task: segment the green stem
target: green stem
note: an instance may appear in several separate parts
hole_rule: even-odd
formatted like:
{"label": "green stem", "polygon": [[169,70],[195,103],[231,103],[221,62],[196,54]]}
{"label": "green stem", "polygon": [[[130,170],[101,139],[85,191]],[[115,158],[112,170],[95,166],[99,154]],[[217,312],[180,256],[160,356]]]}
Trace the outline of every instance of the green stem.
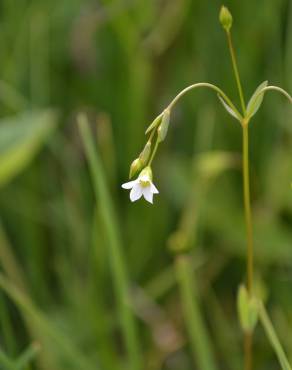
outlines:
{"label": "green stem", "polygon": [[253,237],[252,216],[251,212],[250,191],[249,166],[249,140],[248,123],[242,123],[243,135],[243,184],[244,200],[245,218],[247,237],[247,288],[250,294],[252,292],[253,278]]}
{"label": "green stem", "polygon": [[245,99],[244,101],[244,98],[243,91],[240,79],[237,63],[232,41],[231,34],[229,31],[226,32],[227,36],[228,44],[230,52],[232,63],[233,69],[235,76],[237,86],[239,94],[242,110],[244,117],[246,113]]}
{"label": "green stem", "polygon": [[[243,140],[243,188],[244,202],[245,218],[247,237],[247,288],[250,295],[253,287],[253,238],[252,217],[251,213],[250,192],[249,165],[249,141],[248,122],[242,120]],[[245,364],[245,370],[252,370],[252,347],[253,337],[252,333],[245,333],[244,342]]]}
{"label": "green stem", "polygon": [[159,145],[159,141],[158,136],[155,142],[155,145],[152,152],[151,156],[148,163],[148,166],[151,166],[153,160],[157,151]]}
{"label": "green stem", "polygon": [[175,259],[175,268],[180,290],[184,314],[188,332],[194,357],[199,369],[206,370],[213,370],[217,369],[211,347],[211,343],[201,314],[197,296],[197,292],[195,292],[195,281],[193,276],[189,258],[187,255],[178,255]]}
{"label": "green stem", "polygon": [[211,89],[215,91],[224,99],[237,115],[240,120],[242,119],[241,115],[238,111],[234,104],[233,104],[231,100],[221,89],[214,85],[209,83],[205,83],[204,82],[200,83],[192,84],[184,89],[177,95],[175,97],[171,102],[166,109],[167,109],[171,110],[178,100],[188,92],[196,88],[202,87],[206,87]]}
{"label": "green stem", "polygon": [[273,85],[265,87],[260,91],[259,90],[259,94],[261,94],[266,91],[273,91],[273,90],[278,92],[285,96],[289,101],[291,104],[292,102],[292,97],[283,89],[277,86],[271,86]]}
{"label": "green stem", "polygon": [[130,299],[129,294],[129,285],[118,229],[114,211],[103,173],[104,173],[100,159],[94,145],[93,138],[86,117],[82,115],[78,120],[80,132],[82,137],[90,169],[95,191],[96,200],[103,216],[105,230],[108,238],[109,256],[112,272],[115,292],[120,316],[122,331],[129,358],[129,365],[128,369],[135,370],[141,369],[140,352],[136,330],[136,326],[132,311],[129,303]]}

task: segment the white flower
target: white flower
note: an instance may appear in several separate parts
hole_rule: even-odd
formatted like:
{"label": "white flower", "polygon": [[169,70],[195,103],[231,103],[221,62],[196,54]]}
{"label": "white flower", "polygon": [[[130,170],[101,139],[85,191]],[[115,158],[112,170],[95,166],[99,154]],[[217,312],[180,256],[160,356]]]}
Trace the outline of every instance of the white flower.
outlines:
{"label": "white flower", "polygon": [[152,204],[153,202],[153,194],[158,194],[159,192],[158,190],[152,182],[152,172],[150,167],[146,167],[140,174],[138,178],[136,180],[125,183],[122,186],[122,188],[127,189],[131,189],[130,196],[130,200],[133,202],[139,199],[143,196],[146,200]]}

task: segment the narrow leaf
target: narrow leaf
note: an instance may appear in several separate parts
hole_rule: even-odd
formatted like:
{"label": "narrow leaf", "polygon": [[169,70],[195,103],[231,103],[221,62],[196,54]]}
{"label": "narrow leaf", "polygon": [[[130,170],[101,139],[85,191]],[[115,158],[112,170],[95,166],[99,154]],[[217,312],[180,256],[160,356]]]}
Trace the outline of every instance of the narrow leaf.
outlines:
{"label": "narrow leaf", "polygon": [[251,97],[248,103],[246,111],[247,117],[251,118],[258,110],[260,107],[263,100],[264,94],[264,92],[262,93],[259,92],[268,85],[268,81],[265,81],[259,85]]}
{"label": "narrow leaf", "polygon": [[218,97],[220,101],[229,114],[235,118],[240,121],[240,119],[237,114],[225,101],[218,93]]}
{"label": "narrow leaf", "polygon": [[9,181],[26,167],[34,157],[56,125],[57,121],[56,111],[50,110],[41,110],[39,111],[32,111],[23,113],[10,117],[4,118],[0,120],[0,186],[1,186]]}

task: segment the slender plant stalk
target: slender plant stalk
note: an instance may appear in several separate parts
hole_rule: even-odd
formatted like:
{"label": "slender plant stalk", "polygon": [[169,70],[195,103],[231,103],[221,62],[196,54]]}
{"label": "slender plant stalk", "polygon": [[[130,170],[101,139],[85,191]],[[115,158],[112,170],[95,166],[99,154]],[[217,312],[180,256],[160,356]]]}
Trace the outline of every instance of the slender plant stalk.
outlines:
{"label": "slender plant stalk", "polygon": [[251,332],[248,332],[244,334],[244,356],[245,365],[244,363],[245,369],[245,370],[249,370],[252,369],[252,350],[253,336]]}
{"label": "slender plant stalk", "polygon": [[206,370],[215,370],[217,369],[211,348],[211,344],[200,310],[195,290],[195,283],[188,255],[177,255],[175,259],[175,267],[182,300],[184,313],[187,324],[187,328],[194,357],[199,369]]}
{"label": "slender plant stalk", "polygon": [[182,97],[188,92],[193,89],[201,87],[205,87],[215,91],[223,98],[239,117],[241,116],[234,104],[233,104],[231,100],[221,89],[214,85],[209,83],[201,82],[200,83],[196,83],[186,87],[178,94],[175,97],[170,103],[167,108],[167,109],[171,110],[181,97]]}
{"label": "slender plant stalk", "polygon": [[151,166],[153,160],[157,151],[159,144],[159,142],[158,137],[155,142],[154,148],[152,152],[151,156],[148,163],[148,166]]}
{"label": "slender plant stalk", "polygon": [[125,265],[122,253],[120,238],[118,234],[118,229],[112,206],[106,184],[104,180],[102,165],[94,145],[93,138],[86,117],[82,115],[79,118],[78,122],[86,153],[92,177],[97,202],[103,216],[105,229],[108,237],[109,255],[111,266],[115,291],[118,307],[123,335],[129,359],[129,365],[128,369],[137,370],[141,369],[140,353],[134,316],[130,307],[129,290],[129,284]]}
{"label": "slender plant stalk", "polygon": [[226,32],[227,36],[228,44],[230,52],[232,63],[233,68],[237,86],[239,94],[243,115],[245,115],[246,111],[245,101],[244,98],[243,91],[240,79],[239,70],[238,70],[236,58],[235,53],[233,46],[231,35],[230,31]]}
{"label": "slender plant stalk", "polygon": [[249,140],[248,123],[243,123],[242,127],[243,133],[243,183],[244,199],[245,219],[247,234],[247,288],[250,293],[252,292],[253,282],[253,233],[252,218],[250,198],[250,190],[249,167]]}
{"label": "slender plant stalk", "polygon": [[[247,288],[250,295],[252,293],[253,277],[253,236],[252,219],[250,197],[249,161],[249,143],[248,120],[244,118],[241,120],[243,140],[243,145],[242,149],[243,153],[243,185],[244,207],[247,238]],[[246,114],[246,108],[243,91],[236,59],[235,51],[234,50],[230,31],[226,31],[227,39],[232,62],[233,69],[237,86],[241,104],[243,115],[244,117]],[[244,354],[245,370],[252,370],[253,357],[252,353],[253,333],[249,332],[244,334]]]}

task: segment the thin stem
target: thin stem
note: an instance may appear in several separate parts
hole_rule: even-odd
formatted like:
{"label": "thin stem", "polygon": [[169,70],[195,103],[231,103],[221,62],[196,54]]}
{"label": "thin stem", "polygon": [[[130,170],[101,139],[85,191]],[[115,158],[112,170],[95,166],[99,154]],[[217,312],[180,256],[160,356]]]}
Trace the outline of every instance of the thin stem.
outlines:
{"label": "thin stem", "polygon": [[177,102],[177,101],[189,91],[199,87],[206,87],[211,89],[215,91],[225,100],[238,116],[240,120],[242,119],[241,115],[230,99],[221,89],[214,85],[209,83],[206,83],[202,82],[204,83],[199,83],[193,84],[187,87],[180,92],[171,102],[168,106],[167,109],[171,109]]}
{"label": "thin stem", "polygon": [[259,94],[261,94],[266,91],[273,90],[279,92],[283,95],[288,99],[291,104],[292,102],[292,97],[283,89],[279,87],[275,86],[266,86],[268,87],[264,87],[260,92],[259,90]]}
{"label": "thin stem", "polygon": [[232,63],[233,69],[235,76],[236,81],[240,99],[243,115],[245,115],[246,111],[245,101],[244,98],[243,91],[240,79],[237,63],[235,53],[233,46],[231,35],[230,31],[226,32],[227,36],[228,44],[230,52]]}
{"label": "thin stem", "polygon": [[252,369],[252,347],[253,337],[252,333],[245,333],[244,338],[244,364],[245,370],[249,370]]}
{"label": "thin stem", "polygon": [[[242,121],[243,137],[243,186],[244,202],[245,218],[247,237],[247,288],[249,293],[251,294],[253,285],[253,235],[252,220],[250,198],[250,191],[249,168],[249,143],[248,122]],[[252,333],[245,333],[244,343],[245,363],[245,370],[252,370],[252,345],[253,337]]]}
{"label": "thin stem", "polygon": [[159,141],[158,136],[155,142],[155,145],[152,152],[151,156],[148,163],[148,166],[151,166],[153,160],[157,151],[159,145]]}
{"label": "thin stem", "polygon": [[250,190],[249,167],[249,142],[248,123],[243,122],[242,126],[243,130],[243,180],[244,202],[245,218],[247,237],[247,288],[250,294],[252,292],[253,278],[253,233],[252,220],[250,198]]}
{"label": "thin stem", "polygon": [[184,313],[187,324],[187,329],[190,339],[192,350],[199,369],[208,370],[216,370],[217,368],[215,364],[214,356],[211,347],[211,343],[201,314],[198,300],[195,288],[195,283],[189,258],[187,255],[178,255],[175,259],[175,268],[180,289]]}
{"label": "thin stem", "polygon": [[81,115],[78,120],[81,135],[83,140],[93,182],[96,199],[104,221],[104,227],[108,238],[109,256],[111,267],[115,292],[120,318],[121,328],[129,358],[129,364],[128,369],[133,370],[139,370],[141,367],[140,352],[136,329],[136,324],[129,302],[129,284],[118,228],[115,213],[113,207],[104,177],[104,173],[100,159],[96,150],[87,120],[85,116]]}

